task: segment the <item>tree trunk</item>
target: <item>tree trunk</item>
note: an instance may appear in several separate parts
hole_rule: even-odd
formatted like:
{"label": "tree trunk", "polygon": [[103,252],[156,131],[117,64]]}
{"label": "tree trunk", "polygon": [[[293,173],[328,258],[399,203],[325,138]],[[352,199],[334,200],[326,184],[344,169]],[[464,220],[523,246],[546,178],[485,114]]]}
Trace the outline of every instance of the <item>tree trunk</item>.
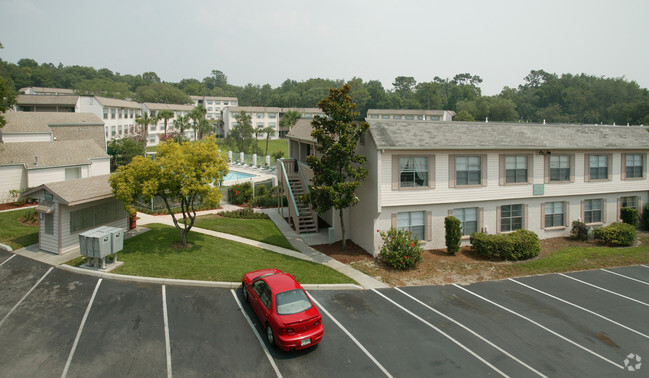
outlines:
{"label": "tree trunk", "polygon": [[341,226],[342,236],[342,248],[344,252],[346,249],[346,241],[345,230],[343,214],[343,208],[339,209],[339,214]]}

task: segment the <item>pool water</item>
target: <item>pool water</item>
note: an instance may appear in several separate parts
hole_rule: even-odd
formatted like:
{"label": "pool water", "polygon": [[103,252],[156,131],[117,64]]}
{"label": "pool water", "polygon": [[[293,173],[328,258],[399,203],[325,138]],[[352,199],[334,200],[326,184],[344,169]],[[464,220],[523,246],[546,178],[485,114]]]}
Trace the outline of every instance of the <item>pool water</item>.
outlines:
{"label": "pool water", "polygon": [[223,181],[235,181],[249,178],[254,177],[256,177],[256,175],[235,171],[230,170],[227,175],[223,178]]}

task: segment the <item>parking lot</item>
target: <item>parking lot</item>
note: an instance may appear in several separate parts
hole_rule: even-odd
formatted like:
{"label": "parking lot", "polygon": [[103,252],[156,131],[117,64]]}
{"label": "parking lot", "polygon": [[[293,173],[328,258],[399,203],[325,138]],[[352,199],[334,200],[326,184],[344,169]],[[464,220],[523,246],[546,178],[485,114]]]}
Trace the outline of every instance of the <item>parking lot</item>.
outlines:
{"label": "parking lot", "polygon": [[342,377],[377,376],[594,376],[647,375],[649,356],[649,265],[521,278],[472,284],[368,290],[313,290],[309,292],[323,314],[325,339],[313,349],[289,353],[268,346],[262,327],[248,304],[243,301],[240,290],[138,283],[71,273],[9,253],[0,251],[0,377],[45,376],[338,376]]}

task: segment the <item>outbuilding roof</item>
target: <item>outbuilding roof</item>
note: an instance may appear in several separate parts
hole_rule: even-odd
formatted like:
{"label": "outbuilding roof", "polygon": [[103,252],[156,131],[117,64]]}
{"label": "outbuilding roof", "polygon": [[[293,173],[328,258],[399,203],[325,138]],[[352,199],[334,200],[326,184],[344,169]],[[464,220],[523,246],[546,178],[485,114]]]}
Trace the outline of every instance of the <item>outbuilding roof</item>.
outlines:
{"label": "outbuilding roof", "polygon": [[110,174],[79,179],[63,181],[44,184],[29,190],[22,194],[22,197],[27,197],[41,190],[46,190],[51,193],[60,202],[68,206],[72,206],[84,203],[113,197],[113,192],[108,180],[110,176]]}
{"label": "outbuilding roof", "polygon": [[497,123],[459,122],[393,121],[367,120],[371,124],[369,129],[378,149],[407,150],[459,150],[476,149],[489,150],[528,149],[532,150],[541,149],[615,149],[620,150],[645,149],[649,148],[649,133],[645,127],[631,126],[578,125],[511,123]]}
{"label": "outbuilding roof", "polygon": [[312,119],[298,119],[296,123],[290,130],[286,135],[292,139],[309,142],[313,142],[316,140],[311,136],[312,128],[312,124],[311,126]]}
{"label": "outbuilding roof", "polygon": [[0,166],[5,165],[23,165],[28,169],[48,168],[50,167],[80,165],[86,165],[91,163],[89,159],[111,158],[104,149],[92,140],[74,140],[47,142],[34,142],[6,143],[0,145]]}

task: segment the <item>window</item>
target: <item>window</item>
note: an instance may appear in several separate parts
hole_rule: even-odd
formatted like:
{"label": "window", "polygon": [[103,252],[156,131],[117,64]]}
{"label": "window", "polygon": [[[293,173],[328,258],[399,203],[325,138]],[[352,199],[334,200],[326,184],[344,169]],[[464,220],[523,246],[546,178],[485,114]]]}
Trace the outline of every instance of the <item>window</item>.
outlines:
{"label": "window", "polygon": [[420,115],[416,117],[418,118],[416,119],[420,120],[424,120],[424,116]]}
{"label": "window", "polygon": [[149,139],[149,143],[154,144],[156,140],[156,137],[154,136],[150,136]]}
{"label": "window", "polygon": [[119,201],[111,201],[111,202],[88,207],[70,212],[70,218],[69,222],[70,228],[70,232],[75,232],[81,230],[90,228],[118,220],[127,216],[123,206]]}
{"label": "window", "polygon": [[414,120],[414,116],[412,115],[406,115],[405,118],[407,120]]}
{"label": "window", "polygon": [[394,117],[392,118],[396,119],[400,119],[403,117],[400,115],[394,115]]}
{"label": "window", "polygon": [[269,118],[274,119],[276,118],[276,114],[274,113],[269,113]]}
{"label": "window", "polygon": [[123,109],[119,109],[118,114],[118,118],[121,119],[123,115]]}
{"label": "window", "polygon": [[620,201],[621,205],[621,207],[625,207],[632,208],[638,210],[638,197],[634,196],[630,196],[632,197],[621,197]]}
{"label": "window", "polygon": [[[228,105],[228,101],[223,101],[223,105]],[[235,105],[234,102],[233,105]]]}
{"label": "window", "polygon": [[276,298],[277,315],[287,315],[299,313],[307,310],[311,308],[312,304],[302,289],[295,289],[276,294]]}
{"label": "window", "polygon": [[208,107],[207,110],[209,112],[213,111],[212,110],[212,107]]}
{"label": "window", "polygon": [[130,118],[132,119],[134,115],[134,113],[133,109],[130,109],[129,112],[129,118]]}
{"label": "window", "polygon": [[111,126],[111,136],[113,139],[116,135],[116,128],[115,126]]}
{"label": "window", "polygon": [[261,122],[257,123],[258,130],[259,129],[265,128],[264,127],[264,123],[262,122]]}
{"label": "window", "polygon": [[437,121],[441,118],[438,116],[428,116],[429,121],[430,120]]}
{"label": "window", "polygon": [[643,156],[640,154],[625,154],[625,174],[626,172],[625,178],[643,178]]}
{"label": "window", "polygon": [[53,214],[49,213],[50,214],[45,214],[43,215],[44,229],[44,233],[47,235],[53,235],[54,233],[54,218]]}
{"label": "window", "polygon": [[150,125],[150,131],[156,131],[156,125],[154,124],[152,125]]}
{"label": "window", "polygon": [[388,119],[391,117],[388,115],[382,115],[382,119]]}
{"label": "window", "polygon": [[105,134],[106,138],[109,138],[109,131],[108,127],[105,127]]}
{"label": "window", "polygon": [[481,173],[481,156],[463,156],[461,157],[456,157],[456,185],[481,185],[482,181],[481,180],[482,171]]}
{"label": "window", "polygon": [[257,113],[256,116],[257,114],[257,118],[264,118],[264,114],[262,113]]}
{"label": "window", "polygon": [[270,310],[271,304],[272,293],[266,282],[259,280],[253,283],[253,288],[264,305]]}
{"label": "window", "polygon": [[215,105],[220,105],[220,100],[216,100],[214,101]]}
{"label": "window", "polygon": [[211,100],[209,100],[207,101],[208,105],[212,105],[213,101]]}
{"label": "window", "polygon": [[501,220],[500,227],[500,232],[508,232],[517,230],[523,228],[523,205],[505,205],[501,206],[500,211]]}
{"label": "window", "polygon": [[570,156],[566,155],[562,155],[560,156],[550,156],[550,182],[565,182],[570,181],[571,177],[570,160]]}
{"label": "window", "polygon": [[108,108],[104,108],[103,111],[103,119],[108,119]]}
{"label": "window", "polygon": [[591,155],[589,158],[589,167],[590,180],[604,180],[608,179],[608,155]]}
{"label": "window", "polygon": [[565,221],[565,217],[564,202],[553,202],[545,204],[544,216],[545,222],[545,228],[556,227],[561,227],[566,225]]}
{"label": "window", "polygon": [[458,209],[453,209],[453,216],[461,221],[462,236],[467,236],[474,232],[478,232],[478,208],[460,208]]}
{"label": "window", "polygon": [[528,183],[528,156],[505,156],[505,172],[506,170],[505,179],[506,183]]}
{"label": "window", "polygon": [[584,200],[584,221],[586,224],[595,223],[601,223],[603,218],[602,215],[602,200],[598,199],[592,200]]}
{"label": "window", "polygon": [[428,156],[423,156],[421,157],[399,157],[400,187],[404,188],[409,187],[428,187]]}
{"label": "window", "polygon": [[111,109],[111,119],[115,119],[116,113],[116,109],[112,108]]}
{"label": "window", "polygon": [[375,119],[379,118],[378,114],[371,114],[370,117],[371,118]]}
{"label": "window", "polygon": [[81,167],[74,167],[70,168],[65,168],[65,180],[72,180],[81,178]]}
{"label": "window", "polygon": [[53,194],[46,190],[44,190],[44,200],[49,201],[53,201]]}
{"label": "window", "polygon": [[419,212],[406,212],[397,214],[397,229],[412,232],[414,238],[422,241],[425,237],[425,214],[424,210]]}
{"label": "window", "polygon": [[269,124],[269,128],[270,127],[274,129],[276,129],[276,123],[274,122],[270,122]]}

